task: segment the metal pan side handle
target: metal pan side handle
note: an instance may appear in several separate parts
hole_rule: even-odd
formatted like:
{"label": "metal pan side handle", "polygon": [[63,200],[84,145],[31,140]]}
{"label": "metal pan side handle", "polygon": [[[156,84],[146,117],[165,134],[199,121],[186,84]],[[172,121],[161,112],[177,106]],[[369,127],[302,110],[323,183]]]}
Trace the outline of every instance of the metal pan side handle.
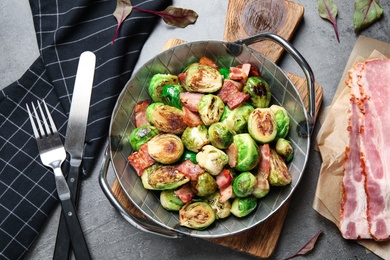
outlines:
{"label": "metal pan side handle", "polygon": [[314,74],[311,68],[308,63],[300,53],[286,40],[280,36],[273,33],[265,32],[251,37],[234,42],[234,43],[238,44],[243,45],[243,44],[248,45],[264,40],[271,40],[277,43],[283,47],[294,59],[299,65],[303,71],[306,78],[307,83],[308,97],[309,98],[308,103],[308,128],[307,135],[311,136],[310,135],[314,127],[315,119],[315,79]]}
{"label": "metal pan side handle", "polygon": [[169,238],[178,238],[182,237],[182,234],[163,228],[152,223],[144,219],[139,218],[136,216],[132,215],[123,207],[114,194],[108,182],[107,177],[109,163],[110,161],[108,153],[108,146],[104,155],[104,156],[99,176],[99,183],[103,192],[109,201],[114,207],[130,224],[139,229],[145,232],[151,233],[157,235]]}

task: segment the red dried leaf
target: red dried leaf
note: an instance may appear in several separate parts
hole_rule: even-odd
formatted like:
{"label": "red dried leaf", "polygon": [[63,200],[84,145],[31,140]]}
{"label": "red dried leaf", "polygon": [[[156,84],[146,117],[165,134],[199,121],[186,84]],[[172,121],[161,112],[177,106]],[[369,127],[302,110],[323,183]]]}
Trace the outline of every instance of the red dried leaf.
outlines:
{"label": "red dried leaf", "polygon": [[131,12],[133,8],[132,4],[131,4],[130,0],[117,0],[117,5],[115,10],[113,14],[116,19],[117,19],[118,23],[118,25],[113,38],[112,40],[112,44],[114,44],[115,39],[116,39],[119,32],[120,28],[124,21]]}
{"label": "red dried leaf", "polygon": [[321,18],[329,20],[333,25],[337,40],[340,42],[338,32],[337,23],[336,18],[337,20],[338,9],[337,7],[332,0],[318,0],[318,11]]}
{"label": "red dried leaf", "polygon": [[322,231],[319,231],[316,235],[307,242],[298,252],[291,256],[285,259],[286,260],[294,258],[300,255],[304,255],[311,251],[314,247],[319,237],[322,233]]}

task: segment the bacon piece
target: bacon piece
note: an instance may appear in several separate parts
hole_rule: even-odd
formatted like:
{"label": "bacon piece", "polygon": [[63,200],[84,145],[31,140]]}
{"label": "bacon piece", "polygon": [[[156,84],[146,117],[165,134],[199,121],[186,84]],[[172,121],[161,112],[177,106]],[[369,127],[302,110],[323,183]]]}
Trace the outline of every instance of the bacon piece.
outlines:
{"label": "bacon piece", "polygon": [[212,60],[209,58],[205,56],[204,56],[200,58],[199,63],[200,64],[209,66],[214,68],[218,70],[219,70],[219,68],[217,64]]}
{"label": "bacon piece", "polygon": [[184,73],[180,73],[179,75],[178,73],[178,78],[181,85],[184,86],[185,86],[186,82],[186,74]]}
{"label": "bacon piece", "polygon": [[232,190],[232,186],[230,183],[230,185],[223,189],[221,189],[219,190],[220,196],[219,201],[222,203],[234,197],[233,188]]}
{"label": "bacon piece", "polygon": [[239,106],[244,102],[250,98],[250,95],[239,91],[235,85],[230,81],[225,81],[221,89],[218,94],[219,97],[227,104],[230,109],[233,109]]}
{"label": "bacon piece", "polygon": [[[248,75],[250,77],[261,77],[261,74],[257,66],[253,65],[254,64],[250,64],[249,63],[250,67]],[[236,67],[241,68],[242,68],[243,65],[239,65]]]}
{"label": "bacon piece", "polygon": [[194,163],[189,160],[187,160],[185,161],[176,167],[177,169],[178,170],[186,176],[190,178],[192,182],[193,181],[196,181],[198,178],[198,176],[205,172],[203,168],[202,168],[198,165]]}
{"label": "bacon piece", "polygon": [[248,74],[242,68],[236,67],[230,67],[230,69],[229,78],[233,80],[240,81],[246,81],[248,77]]}
{"label": "bacon piece", "polygon": [[241,91],[243,90],[243,83],[238,81],[236,81],[229,79],[225,79],[224,82],[226,84],[228,84],[227,81],[231,82],[229,84],[231,83],[235,85],[238,90]]}
{"label": "bacon piece", "polygon": [[150,125],[147,119],[146,114],[146,110],[150,103],[148,100],[144,100],[146,101],[142,101],[136,104],[134,108],[135,117],[135,121],[136,127],[139,127],[145,125]]}
{"label": "bacon piece", "polygon": [[185,92],[181,92],[180,95],[180,100],[184,106],[193,112],[198,112],[198,105],[200,100],[203,96],[205,94],[197,93]]}
{"label": "bacon piece", "polygon": [[142,145],[138,151],[134,152],[128,156],[128,160],[135,170],[136,171],[138,176],[142,176],[144,169],[154,164],[155,160],[149,155],[148,150],[148,144],[146,143]]}
{"label": "bacon piece", "polygon": [[182,107],[183,115],[183,119],[185,124],[191,127],[195,127],[201,125],[202,123],[201,119],[198,113],[194,112],[193,112],[190,110],[185,106]]}
{"label": "bacon piece", "polygon": [[230,171],[231,170],[225,169],[223,171],[216,176],[216,183],[219,189],[223,189],[230,185],[231,185],[232,181],[233,181],[233,177]]}
{"label": "bacon piece", "polygon": [[232,168],[236,167],[238,158],[238,150],[234,143],[233,143],[226,149],[226,153],[228,156],[228,165]]}
{"label": "bacon piece", "polygon": [[187,183],[182,186],[182,187],[177,190],[174,191],[175,195],[177,195],[179,198],[183,203],[187,203],[191,201],[195,196],[195,194],[191,188],[190,184],[188,183]]}

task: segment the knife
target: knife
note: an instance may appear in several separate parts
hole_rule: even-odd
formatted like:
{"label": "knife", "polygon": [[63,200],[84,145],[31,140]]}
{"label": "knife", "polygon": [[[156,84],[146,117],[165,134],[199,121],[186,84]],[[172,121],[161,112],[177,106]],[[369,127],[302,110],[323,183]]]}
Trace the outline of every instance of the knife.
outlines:
{"label": "knife", "polygon": [[[80,168],[83,154],[90,102],[94,76],[95,69],[96,57],[93,52],[88,51],[81,53],[79,60],[75,82],[69,117],[64,147],[70,156],[70,169],[68,174],[67,181],[71,194],[71,198],[77,208],[80,186],[79,178],[80,176]],[[53,259],[64,259],[68,260],[70,252],[70,242],[69,235],[64,216],[61,214],[55,247]],[[76,259],[83,259],[92,258],[89,256],[84,256],[74,248]]]}

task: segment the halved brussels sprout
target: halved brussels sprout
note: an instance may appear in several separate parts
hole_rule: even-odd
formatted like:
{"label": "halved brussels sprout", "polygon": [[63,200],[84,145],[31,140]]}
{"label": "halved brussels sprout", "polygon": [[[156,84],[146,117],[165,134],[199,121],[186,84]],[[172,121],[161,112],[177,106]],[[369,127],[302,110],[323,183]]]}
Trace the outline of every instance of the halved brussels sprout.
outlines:
{"label": "halved brussels sprout", "polygon": [[253,111],[254,110],[253,106],[247,103],[243,103],[243,104],[236,108],[232,110],[227,106],[225,106],[224,111],[220,119],[220,121],[237,133],[240,133],[247,132],[247,124],[249,116]]}
{"label": "halved brussels sprout", "polygon": [[245,133],[242,134],[234,135],[233,142],[238,152],[237,153],[237,162],[235,168],[236,170],[241,171],[249,171],[256,167],[256,166],[259,162],[260,158],[259,150],[257,145],[256,143],[249,134]]}
{"label": "halved brussels sprout", "polygon": [[268,84],[264,79],[257,77],[249,77],[246,83],[243,88],[243,92],[249,94],[251,97],[249,103],[253,105],[254,107],[259,108],[265,108],[269,106],[271,99],[271,92],[270,88]]}
{"label": "halved brussels sprout", "polygon": [[[172,133],[176,134],[180,134],[184,131],[187,126],[184,122],[184,118],[183,113],[180,109],[167,105],[155,105],[150,117],[151,118],[151,122],[156,128],[162,132]],[[147,111],[150,108],[148,107]]]}
{"label": "halved brussels sprout", "polygon": [[207,65],[203,65],[198,63],[194,63],[187,67],[185,72],[186,76],[184,88],[188,91],[191,92],[208,93],[212,93],[218,91],[222,86],[222,76],[217,69]]}
{"label": "halved brussels sprout", "polygon": [[206,198],[206,202],[212,207],[216,215],[216,218],[219,219],[225,218],[229,216],[230,215],[231,203],[229,200],[227,200],[223,202],[219,201],[221,196],[219,192],[215,192],[215,193],[211,195]]}
{"label": "halved brussels sprout", "polygon": [[205,125],[198,125],[200,126],[192,127],[187,127],[182,134],[181,138],[184,145],[187,149],[196,153],[200,151],[203,146],[210,143],[210,141],[208,137],[208,131]]}
{"label": "halved brussels sprout", "polygon": [[211,225],[216,219],[214,209],[213,211],[212,207],[205,202],[194,202],[184,205],[179,211],[180,226],[183,226],[194,229],[202,230]]}
{"label": "halved brussels sprout", "polygon": [[208,172],[213,175],[217,175],[222,171],[224,167],[228,162],[228,157],[226,153],[221,150],[218,149],[211,145],[205,145],[197,155],[196,158],[199,166],[200,166]]}
{"label": "halved brussels sprout", "polygon": [[180,93],[183,92],[181,85],[177,84],[175,85],[165,85],[162,90],[162,95],[161,93],[162,101],[163,103],[179,109],[182,109],[182,104],[180,100]]}
{"label": "halved brussels sprout", "polygon": [[155,74],[152,78],[149,84],[148,89],[149,94],[154,102],[162,102],[162,96],[161,98],[163,87],[166,85],[171,84],[169,85],[174,85],[179,83],[179,79],[176,75],[166,74]]}
{"label": "halved brussels sprout", "polygon": [[130,141],[130,144],[133,149],[133,150],[138,151],[141,146],[147,142],[152,138],[158,134],[159,134],[159,130],[153,126],[149,125],[145,125],[134,129],[131,133],[129,137]]}
{"label": "halved brussels sprout", "polygon": [[202,97],[199,102],[198,107],[198,111],[201,119],[203,123],[207,126],[219,121],[223,113],[225,105],[222,100],[222,99],[215,95],[211,94],[207,94]]}
{"label": "halved brussels sprout", "polygon": [[292,178],[288,168],[282,157],[277,154],[277,152],[272,149],[271,148],[270,165],[270,174],[268,178],[270,185],[275,186],[284,186],[290,184],[292,180]]}
{"label": "halved brussels sprout", "polygon": [[181,158],[180,157],[180,162],[185,162],[183,161],[189,160],[194,163],[197,164],[196,157],[196,153],[192,151],[188,150],[184,150],[184,152]]}
{"label": "halved brussels sprout", "polygon": [[184,174],[177,170],[175,166],[169,165],[153,165],[153,166],[146,168],[141,177],[143,181],[144,187],[155,190],[163,190],[174,189],[190,181],[190,178],[184,175]]}
{"label": "halved brussels sprout", "polygon": [[171,164],[177,162],[181,157],[184,151],[184,146],[181,139],[177,136],[173,134],[159,134],[150,139],[148,143],[148,153],[154,160],[163,164]]}
{"label": "halved brussels sprout", "polygon": [[277,127],[273,112],[268,108],[256,108],[250,115],[248,119],[248,132],[257,142],[264,143],[262,144],[272,142],[275,138],[277,134]]}
{"label": "halved brussels sprout", "polygon": [[276,143],[275,148],[276,152],[287,162],[288,162],[293,159],[294,154],[294,150],[291,144],[291,142],[283,138],[279,138]]}
{"label": "halved brussels sprout", "polygon": [[233,190],[234,194],[238,197],[246,197],[252,194],[256,184],[257,184],[257,180],[255,176],[250,172],[241,172],[233,181]]}
{"label": "halved brussels sprout", "polygon": [[233,138],[235,134],[236,133],[232,130],[226,125],[220,122],[216,122],[218,123],[214,123],[209,127],[208,132],[208,134],[211,144],[217,148],[222,149],[226,149],[233,142]]}
{"label": "halved brussels sprout", "polygon": [[160,194],[160,202],[163,207],[167,210],[174,211],[179,211],[179,210],[184,204],[180,199],[175,193],[174,190],[163,190]]}
{"label": "halved brussels sprout", "polygon": [[235,198],[232,204],[231,212],[234,216],[238,217],[242,217],[246,216],[255,210],[257,206],[257,200],[254,196],[250,195],[250,196],[242,198],[238,197]]}
{"label": "halved brussels sprout", "polygon": [[289,129],[290,122],[290,118],[285,108],[281,106],[275,105],[271,105],[270,109],[273,112],[277,127],[277,133],[276,138],[284,138],[287,136]]}
{"label": "halved brussels sprout", "polygon": [[217,185],[215,180],[209,173],[205,172],[199,175],[197,180],[191,182],[191,185],[196,195],[202,197],[210,195],[217,191]]}
{"label": "halved brussels sprout", "polygon": [[152,115],[156,107],[159,106],[164,105],[164,103],[160,102],[155,102],[157,103],[152,103],[147,107],[146,112],[147,121],[151,124],[153,124],[153,119]]}

